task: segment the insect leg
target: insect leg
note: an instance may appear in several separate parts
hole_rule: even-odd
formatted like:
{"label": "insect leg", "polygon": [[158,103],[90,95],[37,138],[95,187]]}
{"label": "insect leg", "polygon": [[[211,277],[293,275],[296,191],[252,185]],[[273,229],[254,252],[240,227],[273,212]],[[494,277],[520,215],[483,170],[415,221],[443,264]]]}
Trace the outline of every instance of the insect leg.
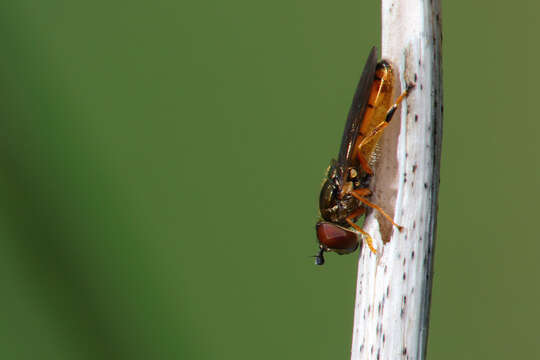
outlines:
{"label": "insect leg", "polygon": [[414,88],[415,84],[414,83],[410,83],[407,87],[405,91],[398,97],[395,103],[388,111],[385,119],[385,123],[389,123],[391,120],[400,103],[408,96],[411,89]]}
{"label": "insect leg", "polygon": [[393,116],[398,107],[405,97],[406,98],[408,96],[411,89],[416,85],[411,82],[407,87],[405,91],[398,97],[395,103],[388,111],[385,118],[385,121],[376,126],[373,130],[364,137],[358,146],[359,150],[360,149],[386,128],[392,119]]}
{"label": "insect leg", "polygon": [[395,226],[397,227],[400,232],[403,230],[403,227],[395,223],[391,217],[380,207],[377,205],[370,202],[362,196],[365,196],[365,190],[367,189],[356,189],[351,192],[352,195],[357,199],[366,205],[378,211]]}
{"label": "insect leg", "polygon": [[372,191],[368,188],[359,188],[352,191],[357,195],[362,197],[366,196],[370,196],[372,193]]}
{"label": "insect leg", "polygon": [[354,224],[354,219],[359,216],[365,213],[365,209],[363,208],[359,208],[358,210],[349,215],[346,219],[347,223],[360,233],[365,236],[366,243],[370,250],[375,254],[377,253],[377,252],[373,245],[373,241],[372,237],[359,226],[355,223]]}

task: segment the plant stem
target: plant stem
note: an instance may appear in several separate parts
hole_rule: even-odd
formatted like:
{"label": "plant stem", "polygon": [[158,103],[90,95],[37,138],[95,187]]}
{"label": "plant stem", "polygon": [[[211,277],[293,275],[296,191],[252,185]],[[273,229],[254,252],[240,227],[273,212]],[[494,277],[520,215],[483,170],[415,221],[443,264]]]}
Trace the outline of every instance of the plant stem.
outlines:
{"label": "plant stem", "polygon": [[373,201],[393,215],[396,222],[405,228],[401,233],[373,212],[366,220],[364,229],[373,236],[378,255],[374,255],[365,246],[359,259],[351,359],[424,359],[426,354],[432,282],[441,150],[443,105],[442,101],[441,14],[440,0],[382,0],[382,57],[393,65],[402,89],[412,82],[417,85],[394,116],[398,116],[387,129],[381,141],[381,150],[372,185],[374,193]]}

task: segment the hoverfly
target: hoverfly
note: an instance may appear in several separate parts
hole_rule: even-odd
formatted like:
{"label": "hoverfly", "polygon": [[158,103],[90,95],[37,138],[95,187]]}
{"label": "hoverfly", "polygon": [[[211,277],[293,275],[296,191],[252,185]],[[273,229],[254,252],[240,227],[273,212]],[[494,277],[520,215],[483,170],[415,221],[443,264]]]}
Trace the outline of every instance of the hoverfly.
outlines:
{"label": "hoverfly", "polygon": [[384,130],[391,120],[398,106],[415,85],[410,83],[404,91],[392,105],[393,92],[395,87],[393,68],[385,61],[377,62],[377,51],[374,46],[369,55],[357,87],[347,119],[337,160],[332,160],[322,186],[319,201],[320,215],[321,219],[316,223],[316,231],[319,244],[319,253],[315,256],[317,265],[324,265],[324,252],[332,251],[342,255],[354,252],[359,244],[358,233],[363,235],[370,250],[376,253],[371,236],[355,223],[358,218],[366,213],[368,207],[378,211],[401,231],[402,227],[395,223],[392,218],[378,206],[367,199],[371,194],[369,186],[373,171],[371,167],[375,159],[374,153],[378,141]]}

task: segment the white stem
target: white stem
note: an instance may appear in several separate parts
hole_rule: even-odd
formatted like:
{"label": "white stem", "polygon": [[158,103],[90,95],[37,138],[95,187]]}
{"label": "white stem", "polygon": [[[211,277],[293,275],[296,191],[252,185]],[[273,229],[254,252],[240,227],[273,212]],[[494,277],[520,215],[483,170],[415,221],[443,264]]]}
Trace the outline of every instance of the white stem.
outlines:
{"label": "white stem", "polygon": [[396,222],[405,227],[401,233],[389,226],[388,222],[373,212],[366,220],[364,229],[373,236],[378,253],[376,257],[364,246],[359,260],[352,349],[351,359],[425,359],[426,350],[432,281],[432,276],[438,193],[442,127],[441,13],[440,0],[382,0],[382,57],[393,65],[402,89],[410,82],[415,82],[416,86],[396,114],[394,119],[381,140],[381,150],[372,185],[374,193],[372,200],[393,215]]}

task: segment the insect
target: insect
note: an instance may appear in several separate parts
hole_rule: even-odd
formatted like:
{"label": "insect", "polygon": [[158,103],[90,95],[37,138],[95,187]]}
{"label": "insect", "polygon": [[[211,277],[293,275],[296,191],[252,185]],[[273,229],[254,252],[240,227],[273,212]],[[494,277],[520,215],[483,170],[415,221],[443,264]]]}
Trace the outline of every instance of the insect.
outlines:
{"label": "insect", "polygon": [[335,252],[339,254],[353,253],[359,245],[358,233],[363,235],[370,250],[376,253],[371,236],[355,223],[358,218],[365,214],[369,207],[378,211],[401,231],[402,227],[395,223],[392,218],[379,207],[368,200],[371,193],[369,186],[373,173],[372,166],[375,159],[374,154],[377,143],[384,130],[391,120],[398,106],[415,85],[410,83],[404,91],[392,105],[394,86],[394,75],[391,65],[384,61],[377,63],[377,51],[374,46],[369,55],[357,87],[347,119],[337,160],[332,160],[320,192],[319,205],[321,218],[316,224],[316,232],[319,243],[319,251],[315,256],[317,265],[324,265],[324,252]]}

